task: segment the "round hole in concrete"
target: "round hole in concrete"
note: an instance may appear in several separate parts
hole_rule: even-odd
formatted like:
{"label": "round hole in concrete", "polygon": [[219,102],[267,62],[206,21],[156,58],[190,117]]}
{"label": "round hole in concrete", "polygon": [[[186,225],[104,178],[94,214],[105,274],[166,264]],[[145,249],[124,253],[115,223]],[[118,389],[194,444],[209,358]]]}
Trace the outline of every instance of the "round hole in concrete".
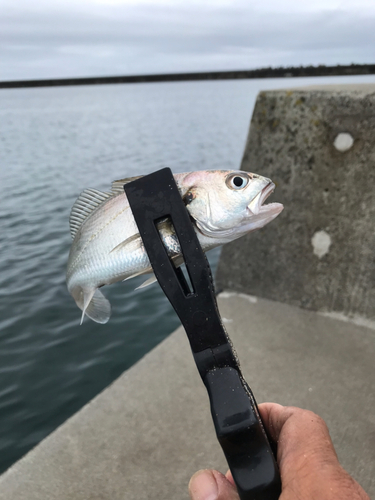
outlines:
{"label": "round hole in concrete", "polygon": [[346,152],[353,146],[354,140],[350,133],[339,133],[336,137],[334,141],[334,146],[337,150],[341,152]]}

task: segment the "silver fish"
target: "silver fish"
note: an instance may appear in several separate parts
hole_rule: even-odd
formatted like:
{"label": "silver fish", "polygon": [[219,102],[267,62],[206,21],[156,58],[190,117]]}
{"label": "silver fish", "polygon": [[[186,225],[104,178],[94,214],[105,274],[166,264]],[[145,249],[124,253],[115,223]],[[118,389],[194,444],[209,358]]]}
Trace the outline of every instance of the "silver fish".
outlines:
{"label": "silver fish", "polygon": [[[82,312],[82,321],[85,315],[99,323],[107,323],[111,313],[110,304],[98,288],[143,274],[153,273],[123,188],[124,184],[136,178],[130,178],[113,182],[111,192],[102,192],[92,189],[87,189],[82,192],[72,208],[70,216],[70,228],[73,241],[70,251],[67,269],[67,287]],[[179,190],[191,217],[194,222],[194,227],[203,250],[206,251],[234,240],[265,225],[276,217],[284,209],[280,203],[263,204],[276,186],[268,179],[259,175],[240,171],[217,170],[182,173],[174,175]],[[177,266],[182,264],[179,242],[170,224],[167,220],[159,224],[159,231],[170,256]],[[156,280],[153,276],[141,286],[146,286]]]}

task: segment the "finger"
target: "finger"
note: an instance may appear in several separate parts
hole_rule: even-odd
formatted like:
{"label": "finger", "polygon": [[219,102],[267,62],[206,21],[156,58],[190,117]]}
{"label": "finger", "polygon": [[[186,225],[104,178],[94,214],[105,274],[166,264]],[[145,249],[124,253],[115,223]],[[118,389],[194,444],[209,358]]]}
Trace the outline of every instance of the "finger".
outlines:
{"label": "finger", "polygon": [[[267,430],[270,436],[276,441],[278,440],[282,428],[286,420],[287,415],[284,410],[288,407],[285,407],[276,403],[263,403],[258,405],[258,409],[263,423]],[[273,418],[271,421],[271,412],[273,414]]]}
{"label": "finger", "polygon": [[192,500],[240,500],[236,489],[232,483],[222,474],[215,470],[205,469],[207,470],[201,470],[194,474],[191,479],[189,485],[189,492]]}
{"label": "finger", "polygon": [[232,474],[230,470],[228,470],[226,474],[225,475],[225,476],[230,483],[234,486],[235,486],[234,480]]}

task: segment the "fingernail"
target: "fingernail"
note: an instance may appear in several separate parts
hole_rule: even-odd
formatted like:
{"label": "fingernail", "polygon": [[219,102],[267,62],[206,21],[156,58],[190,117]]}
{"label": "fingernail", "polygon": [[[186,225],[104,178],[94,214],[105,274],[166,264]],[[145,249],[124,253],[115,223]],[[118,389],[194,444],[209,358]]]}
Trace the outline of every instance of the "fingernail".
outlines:
{"label": "fingernail", "polygon": [[192,500],[217,500],[218,496],[218,489],[216,481],[211,471],[209,470],[200,470],[193,475],[189,483],[189,492]]}

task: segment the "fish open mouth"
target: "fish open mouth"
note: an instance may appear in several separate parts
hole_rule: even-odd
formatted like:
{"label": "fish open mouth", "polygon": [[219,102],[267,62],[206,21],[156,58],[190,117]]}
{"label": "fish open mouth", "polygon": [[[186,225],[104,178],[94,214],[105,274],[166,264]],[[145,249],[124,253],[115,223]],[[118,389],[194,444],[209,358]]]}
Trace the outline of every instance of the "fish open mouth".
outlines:
{"label": "fish open mouth", "polygon": [[273,192],[275,188],[275,183],[271,182],[257,194],[249,204],[247,207],[249,211],[250,211],[252,215],[258,215],[259,213],[268,211],[274,207],[281,205],[278,203],[272,203],[265,205],[263,204],[266,200]]}

